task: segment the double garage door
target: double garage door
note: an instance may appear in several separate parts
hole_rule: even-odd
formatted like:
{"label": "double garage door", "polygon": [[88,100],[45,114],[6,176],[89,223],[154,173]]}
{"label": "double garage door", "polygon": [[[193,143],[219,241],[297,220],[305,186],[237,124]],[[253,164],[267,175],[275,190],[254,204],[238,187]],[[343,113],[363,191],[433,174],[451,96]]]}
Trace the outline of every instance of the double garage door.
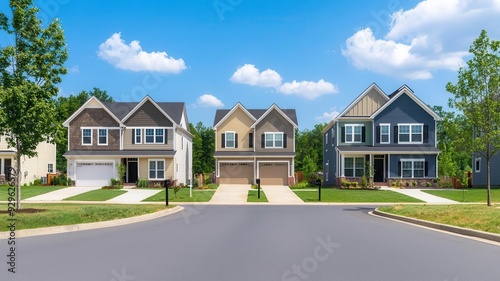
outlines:
{"label": "double garage door", "polygon": [[103,186],[108,185],[111,178],[114,177],[114,169],[113,162],[82,162],[76,164],[76,186]]}
{"label": "double garage door", "polygon": [[[220,184],[252,184],[254,176],[254,163],[220,163]],[[259,163],[259,176],[261,180],[261,185],[288,185],[288,163],[269,163]]]}

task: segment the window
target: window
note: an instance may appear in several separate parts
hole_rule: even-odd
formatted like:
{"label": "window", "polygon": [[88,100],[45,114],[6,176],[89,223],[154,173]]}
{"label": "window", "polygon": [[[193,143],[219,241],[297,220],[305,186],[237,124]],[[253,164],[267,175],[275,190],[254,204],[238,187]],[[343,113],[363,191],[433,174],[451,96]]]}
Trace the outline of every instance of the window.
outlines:
{"label": "window", "polygon": [[142,142],[142,129],[138,128],[139,129],[135,129],[135,143],[137,144],[141,144]]}
{"label": "window", "polygon": [[181,150],[185,149],[184,148],[184,138],[185,137],[181,136]]}
{"label": "window", "polygon": [[265,133],[265,148],[283,148],[283,144],[284,138],[283,133],[279,132],[281,133]]}
{"label": "window", "polygon": [[54,172],[53,165],[54,164],[50,163],[48,165],[48,173],[53,173]]}
{"label": "window", "polygon": [[163,144],[164,142],[164,129],[154,128],[148,128],[146,129],[145,130],[145,142],[143,143],[150,144]]}
{"label": "window", "polygon": [[325,138],[325,143],[327,146],[328,143],[329,135],[330,134],[326,133]]}
{"label": "window", "polygon": [[425,161],[423,160],[401,160],[401,174],[403,178],[423,178],[425,175]]}
{"label": "window", "polygon": [[475,160],[475,171],[476,173],[480,173],[481,171],[481,159],[480,157],[476,157]]}
{"label": "window", "polygon": [[398,135],[399,143],[422,143],[423,139],[423,125],[421,124],[405,124],[403,125],[399,124],[398,127]]}
{"label": "window", "polygon": [[225,147],[228,148],[235,148],[235,132],[225,132]]}
{"label": "window", "polygon": [[82,129],[82,145],[92,145],[92,129]]}
{"label": "window", "polygon": [[362,125],[345,125],[345,142],[348,143],[361,143],[362,141]]}
{"label": "window", "polygon": [[165,161],[163,160],[149,160],[149,179],[164,179],[165,175]]}
{"label": "window", "polygon": [[390,143],[390,125],[388,124],[380,124],[380,143]]}
{"label": "window", "polygon": [[98,145],[107,145],[107,141],[108,131],[107,129],[98,129]]}
{"label": "window", "polygon": [[335,137],[334,130],[332,127],[331,132],[331,145],[334,146],[335,141]]}
{"label": "window", "polygon": [[364,174],[364,161],[365,161],[364,157],[346,157],[344,160],[344,175],[347,177],[362,177]]}

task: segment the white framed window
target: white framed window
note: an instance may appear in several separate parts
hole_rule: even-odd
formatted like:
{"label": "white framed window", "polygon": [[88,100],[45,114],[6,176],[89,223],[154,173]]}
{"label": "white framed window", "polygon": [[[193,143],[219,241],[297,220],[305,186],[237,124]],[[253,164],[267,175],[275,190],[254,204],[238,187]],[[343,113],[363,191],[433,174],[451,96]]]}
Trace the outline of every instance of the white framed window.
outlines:
{"label": "white framed window", "polygon": [[164,129],[160,128],[148,128],[144,129],[144,143],[147,144],[163,144],[164,142]]}
{"label": "white framed window", "polygon": [[107,145],[108,143],[108,130],[106,129],[98,129],[98,145]]}
{"label": "white framed window", "polygon": [[235,132],[231,131],[226,131],[225,134],[225,148],[235,148]]}
{"label": "white framed window", "polygon": [[380,143],[386,143],[384,144],[390,143],[390,124],[380,124]]}
{"label": "white framed window", "polygon": [[92,129],[85,128],[83,129],[82,130],[82,145],[92,145]]}
{"label": "white framed window", "polygon": [[345,158],[344,159],[344,175],[347,177],[362,177],[364,174],[364,168],[365,162],[364,164],[365,158],[363,157],[347,157]]}
{"label": "white framed window", "polygon": [[155,129],[155,143],[159,143],[160,144],[164,143],[164,129]]}
{"label": "white framed window", "polygon": [[53,173],[54,171],[54,167],[53,163],[48,163],[48,173]]}
{"label": "white framed window", "polygon": [[150,144],[154,143],[155,138],[154,137],[154,131],[156,130],[149,128],[147,129],[145,129],[145,142],[146,144]]}
{"label": "white framed window", "polygon": [[361,143],[362,141],[362,129],[363,125],[356,124],[352,124],[350,125],[345,125],[345,142],[348,143]]}
{"label": "white framed window", "polygon": [[282,132],[279,132],[275,133],[265,133],[265,148],[283,148],[283,134]]}
{"label": "white framed window", "polygon": [[476,173],[480,173],[481,171],[481,157],[477,157],[475,158],[475,162],[474,166],[475,165],[474,169]]}
{"label": "white framed window", "polygon": [[138,128],[134,129],[135,131],[135,143],[137,144],[141,144],[142,142],[142,129]]}
{"label": "white framed window", "polygon": [[425,177],[425,161],[424,159],[410,160],[402,159],[401,162],[401,174],[403,178],[421,178]]}
{"label": "white framed window", "polygon": [[165,160],[161,160],[153,159],[149,161],[149,166],[148,164],[149,170],[149,179],[152,180],[161,180],[165,179]]}
{"label": "white framed window", "polygon": [[421,124],[398,124],[398,142],[401,143],[423,143],[423,125]]}

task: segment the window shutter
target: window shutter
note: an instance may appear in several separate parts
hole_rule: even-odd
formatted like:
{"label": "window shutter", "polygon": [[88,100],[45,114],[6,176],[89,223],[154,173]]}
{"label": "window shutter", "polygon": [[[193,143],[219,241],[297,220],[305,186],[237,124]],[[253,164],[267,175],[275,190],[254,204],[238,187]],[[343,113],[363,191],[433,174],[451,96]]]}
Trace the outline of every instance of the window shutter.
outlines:
{"label": "window shutter", "polygon": [[425,161],[424,166],[425,173],[425,177],[428,177],[428,161]]}
{"label": "window shutter", "polygon": [[132,129],[132,144],[135,144],[135,135],[136,129]]}
{"label": "window shutter", "polygon": [[168,144],[168,129],[165,129],[164,134],[164,139],[165,137],[164,142],[166,144]]}
{"label": "window shutter", "polygon": [[381,126],[376,126],[376,143],[380,143],[381,141],[380,133],[381,131]]}
{"label": "window shutter", "polygon": [[423,128],[423,143],[428,143],[429,141],[429,130],[428,125],[424,125]]}
{"label": "window shutter", "polygon": [[287,134],[283,134],[283,148],[287,148]]}
{"label": "window shutter", "polygon": [[398,142],[398,126],[394,126],[394,143],[397,144]]}
{"label": "window shutter", "polygon": [[345,127],[342,127],[341,130],[341,142],[344,143],[345,143]]}
{"label": "window shutter", "polygon": [[398,177],[401,177],[401,161],[399,161],[398,164]]}
{"label": "window shutter", "polygon": [[238,148],[238,134],[236,133],[234,134],[235,142],[235,148]]}
{"label": "window shutter", "polygon": [[261,137],[261,148],[265,148],[265,134],[262,134]]}
{"label": "window shutter", "polygon": [[366,133],[366,129],[365,126],[362,126],[361,130],[362,128],[362,140],[360,140],[364,143],[366,141],[365,137]]}
{"label": "window shutter", "polygon": [[225,134],[223,134],[225,133],[221,134],[221,147],[224,148],[225,148]]}
{"label": "window shutter", "polygon": [[249,133],[249,148],[253,148],[253,133]]}

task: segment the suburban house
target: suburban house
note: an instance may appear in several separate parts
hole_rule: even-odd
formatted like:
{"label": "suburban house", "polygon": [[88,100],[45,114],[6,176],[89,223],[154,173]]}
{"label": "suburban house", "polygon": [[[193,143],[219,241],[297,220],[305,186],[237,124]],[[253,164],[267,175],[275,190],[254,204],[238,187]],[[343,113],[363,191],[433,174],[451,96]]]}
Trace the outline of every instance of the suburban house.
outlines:
{"label": "suburban house", "polygon": [[343,181],[360,182],[364,174],[371,169],[374,175],[373,179],[375,183],[391,185],[393,181],[415,182],[420,186],[433,184],[433,180],[437,177],[439,151],[436,146],[436,124],[441,118],[418,98],[408,86],[404,85],[388,96],[374,83],[363,92],[346,108],[326,126],[323,132],[324,169],[323,180],[325,185],[334,186],[340,186]]}
{"label": "suburban house", "polygon": [[[473,167],[472,172],[472,186],[477,187],[481,187],[487,186],[487,163],[485,157],[478,153],[474,153],[472,157],[472,162],[473,160],[472,167]],[[490,163],[491,167],[490,168],[491,173],[490,174],[490,186],[500,186],[500,173],[496,172],[500,166],[500,155],[497,154],[491,158]]]}
{"label": "suburban house", "polygon": [[298,127],[295,109],[280,109],[275,103],[267,109],[246,109],[242,104],[238,103],[231,109],[222,109],[216,111],[213,128],[215,132],[215,170],[217,183],[226,184],[251,184],[256,183],[256,179],[261,179],[261,184],[270,185],[291,185],[295,183],[294,168],[295,146],[295,131]]}
{"label": "suburban house", "polygon": [[[16,171],[21,174],[21,185],[33,183],[37,179],[41,179],[47,177],[47,174],[55,173],[56,165],[56,144],[50,143],[49,139],[46,141],[39,143],[36,150],[38,154],[37,156],[31,158],[23,156],[21,159],[21,171]],[[6,140],[6,136],[0,136],[0,184],[5,183],[8,178],[9,167],[16,167],[15,156],[16,148],[9,148]]]}
{"label": "suburban house", "polygon": [[120,163],[125,165],[124,183],[135,183],[139,179],[145,179],[152,183],[157,182],[161,184],[167,179],[186,185],[191,183],[192,175],[192,135],[189,130],[189,125],[185,105],[181,102],[155,102],[151,97],[147,96],[139,102],[102,102],[95,97],[91,98],[62,124],[68,128],[68,150],[64,155],[67,159],[67,166],[68,176],[75,181],[76,186],[103,186],[109,184],[110,178],[118,178],[117,167]]}

